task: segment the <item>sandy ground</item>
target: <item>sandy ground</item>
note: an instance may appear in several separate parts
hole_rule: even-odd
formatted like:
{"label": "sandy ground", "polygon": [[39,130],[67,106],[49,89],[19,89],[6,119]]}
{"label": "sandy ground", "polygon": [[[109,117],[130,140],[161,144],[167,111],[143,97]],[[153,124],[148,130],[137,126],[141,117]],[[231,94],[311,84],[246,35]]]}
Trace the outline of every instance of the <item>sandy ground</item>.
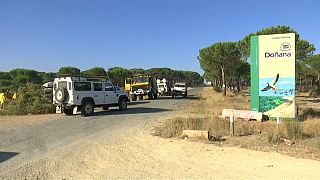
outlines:
{"label": "sandy ground", "polygon": [[[33,122],[39,124],[22,128],[28,130],[3,131],[3,133],[16,132],[17,136],[11,137],[9,133],[7,138],[12,138],[13,142],[0,142],[5,145],[9,143],[10,147],[0,147],[4,149],[18,149],[23,152],[17,156],[2,163],[3,172],[0,168],[0,179],[122,179],[244,179],[320,179],[320,161],[296,158],[279,154],[275,152],[262,152],[232,147],[224,147],[204,141],[192,141],[180,139],[166,139],[151,135],[154,128],[160,120],[185,113],[184,111],[161,111],[157,109],[147,109],[141,105],[172,108],[176,106],[182,100],[160,100],[146,104],[142,104],[131,107],[127,114],[122,115],[116,111],[107,112],[107,116],[102,115],[95,117],[82,119],[76,116],[59,119],[60,114],[44,117],[36,116],[42,120],[36,121],[37,117],[25,123],[16,122],[16,126],[23,126]],[[40,144],[44,149],[35,149],[29,146]],[[65,143],[58,140],[68,136],[72,136]],[[26,140],[20,139],[20,133],[24,136],[29,133],[30,138],[26,136]],[[3,127],[10,118],[0,120]],[[73,127],[71,128],[64,131],[63,127]],[[22,120],[31,116],[18,118]],[[147,111],[151,113],[140,114]],[[136,114],[129,114],[136,111]],[[32,131],[36,134],[31,135]]]}
{"label": "sandy ground", "polygon": [[106,137],[102,133],[98,136],[94,135],[76,143],[65,147],[56,151],[48,153],[42,157],[23,167],[10,173],[10,176],[1,177],[13,179],[19,178],[64,179],[114,179],[118,178],[125,179],[176,179],[187,178],[206,179],[210,178],[219,179],[294,179],[320,179],[320,162],[318,161],[295,158],[278,154],[274,152],[264,152],[252,151],[238,148],[222,147],[208,143],[176,139],[165,139],[150,135],[150,125],[138,126],[129,130],[121,129],[122,133],[115,133]]}
{"label": "sandy ground", "polygon": [[34,115],[16,116],[0,116],[0,128],[13,128],[25,126],[29,125],[33,125],[39,123],[41,123],[49,121],[56,120],[63,117],[63,114],[47,114],[45,115]]}

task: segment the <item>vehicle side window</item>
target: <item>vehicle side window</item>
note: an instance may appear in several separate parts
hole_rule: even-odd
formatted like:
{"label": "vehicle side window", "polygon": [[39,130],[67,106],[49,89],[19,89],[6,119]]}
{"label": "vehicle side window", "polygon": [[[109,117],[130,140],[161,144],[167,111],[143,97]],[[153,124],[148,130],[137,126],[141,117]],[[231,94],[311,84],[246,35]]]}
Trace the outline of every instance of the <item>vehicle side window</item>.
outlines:
{"label": "vehicle side window", "polygon": [[94,89],[94,91],[102,91],[102,83],[93,83]]}
{"label": "vehicle side window", "polygon": [[132,79],[131,78],[127,78],[126,81],[127,84],[132,84]]}
{"label": "vehicle side window", "polygon": [[105,83],[105,91],[114,91],[114,87],[113,87],[112,83]]}
{"label": "vehicle side window", "polygon": [[75,91],[91,91],[91,83],[89,82],[74,82],[74,87]]}

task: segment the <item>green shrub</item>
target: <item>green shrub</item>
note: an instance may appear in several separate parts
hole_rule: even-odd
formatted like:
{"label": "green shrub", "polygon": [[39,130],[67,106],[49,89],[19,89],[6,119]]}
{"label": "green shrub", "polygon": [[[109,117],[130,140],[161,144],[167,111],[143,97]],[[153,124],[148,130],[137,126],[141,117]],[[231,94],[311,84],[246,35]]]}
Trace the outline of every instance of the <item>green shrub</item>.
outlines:
{"label": "green shrub", "polygon": [[51,95],[49,94],[44,93],[41,87],[41,85],[32,84],[27,82],[26,86],[22,87],[19,88],[18,93],[19,95],[17,99],[8,103],[3,111],[3,114],[12,115],[23,115],[31,113],[32,114],[40,114],[53,113],[55,112],[55,108],[53,104],[51,102]]}

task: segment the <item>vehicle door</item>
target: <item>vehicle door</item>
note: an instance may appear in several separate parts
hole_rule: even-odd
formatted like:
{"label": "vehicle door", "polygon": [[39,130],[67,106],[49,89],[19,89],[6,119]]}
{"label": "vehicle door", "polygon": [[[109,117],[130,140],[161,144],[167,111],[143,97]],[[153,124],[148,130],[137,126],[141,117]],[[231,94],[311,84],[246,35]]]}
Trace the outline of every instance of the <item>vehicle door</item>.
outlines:
{"label": "vehicle door", "polygon": [[98,105],[104,104],[105,100],[105,93],[103,89],[103,85],[102,82],[94,82],[93,85],[93,92],[95,104]]}
{"label": "vehicle door", "polygon": [[80,105],[82,100],[84,99],[82,98],[88,97],[92,97],[93,95],[92,86],[91,82],[74,82],[74,90],[73,95],[75,96],[74,101],[75,104]]}
{"label": "vehicle door", "polygon": [[117,92],[116,91],[112,83],[110,82],[106,82],[105,85],[105,104],[114,104],[118,103],[118,99],[119,93]]}
{"label": "vehicle door", "polygon": [[127,78],[125,81],[125,91],[128,91],[126,92],[131,91],[132,79],[131,78]]}

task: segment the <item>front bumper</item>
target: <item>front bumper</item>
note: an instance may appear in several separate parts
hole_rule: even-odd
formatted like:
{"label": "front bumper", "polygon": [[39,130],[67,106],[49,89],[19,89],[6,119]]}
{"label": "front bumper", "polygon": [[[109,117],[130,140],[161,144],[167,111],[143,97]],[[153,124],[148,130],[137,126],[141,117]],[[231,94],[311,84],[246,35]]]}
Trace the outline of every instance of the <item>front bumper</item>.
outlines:
{"label": "front bumper", "polygon": [[149,94],[150,90],[146,90],[138,89],[140,90],[133,91],[132,95],[133,94],[138,95],[145,95]]}
{"label": "front bumper", "polygon": [[186,95],[188,93],[185,91],[174,91],[176,90],[172,91],[172,94],[175,95]]}

